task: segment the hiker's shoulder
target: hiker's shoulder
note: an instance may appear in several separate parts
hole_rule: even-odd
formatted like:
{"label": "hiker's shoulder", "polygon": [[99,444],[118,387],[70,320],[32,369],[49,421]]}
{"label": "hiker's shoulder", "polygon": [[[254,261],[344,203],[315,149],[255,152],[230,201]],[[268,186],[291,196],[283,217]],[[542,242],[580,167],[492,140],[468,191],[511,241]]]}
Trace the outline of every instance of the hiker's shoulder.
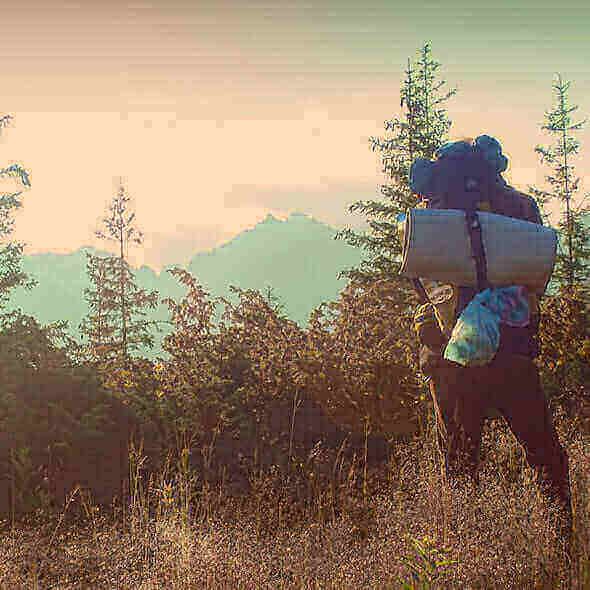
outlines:
{"label": "hiker's shoulder", "polygon": [[521,214],[518,217],[537,223],[542,223],[542,221],[538,205],[536,201],[532,196],[509,185],[505,181],[496,183],[498,190],[502,195],[504,202],[510,201],[512,206],[510,209],[514,208],[519,209]]}

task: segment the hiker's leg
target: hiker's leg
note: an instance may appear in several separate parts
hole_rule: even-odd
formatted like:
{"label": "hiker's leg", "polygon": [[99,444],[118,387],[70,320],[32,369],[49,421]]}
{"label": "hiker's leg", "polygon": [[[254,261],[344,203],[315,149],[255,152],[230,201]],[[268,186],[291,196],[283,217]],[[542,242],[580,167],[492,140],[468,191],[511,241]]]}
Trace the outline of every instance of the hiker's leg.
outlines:
{"label": "hiker's leg", "polygon": [[552,501],[558,501],[564,509],[564,525],[562,532],[567,539],[571,535],[572,513],[568,455],[560,443],[552,418],[550,408],[542,389],[537,369],[531,361],[520,361],[506,370],[506,378],[514,384],[505,391],[504,399],[500,398],[499,407],[509,424],[514,434],[525,450],[527,461],[539,473],[543,492]]}
{"label": "hiker's leg", "polygon": [[462,368],[451,368],[437,371],[430,384],[437,420],[437,427],[439,447],[445,454],[445,466],[447,478],[452,479],[465,475],[471,477],[475,484],[479,483],[477,469],[479,462],[479,457],[483,419],[483,411],[480,392],[473,389],[478,386],[473,378],[473,374]]}

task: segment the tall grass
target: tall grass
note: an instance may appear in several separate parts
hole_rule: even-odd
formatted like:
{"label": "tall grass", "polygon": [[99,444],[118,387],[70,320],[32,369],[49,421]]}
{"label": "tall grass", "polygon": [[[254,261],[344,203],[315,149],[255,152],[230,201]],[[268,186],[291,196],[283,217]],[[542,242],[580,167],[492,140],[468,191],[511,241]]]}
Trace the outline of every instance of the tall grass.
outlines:
{"label": "tall grass", "polygon": [[130,475],[123,497],[108,508],[94,506],[90,497],[79,488],[73,489],[60,513],[50,513],[47,508],[38,508],[35,516],[6,528],[0,548],[0,583],[3,588],[184,588],[396,588],[408,590],[443,588],[581,589],[590,587],[588,516],[588,470],[590,455],[587,439],[562,417],[558,430],[569,454],[574,510],[574,543],[570,561],[556,533],[557,509],[545,501],[516,441],[504,423],[496,420],[484,427],[480,484],[450,484],[442,477],[432,418],[415,440],[393,446],[389,460],[378,466],[367,462],[367,434],[363,448],[346,454],[347,442],[332,450],[319,443],[301,457],[291,443],[286,467],[249,465],[249,487],[242,494],[226,489],[225,480],[213,485],[209,479],[213,446],[205,449],[204,473],[191,471],[187,445],[171,450],[159,473],[148,473],[141,444],[129,446]]}

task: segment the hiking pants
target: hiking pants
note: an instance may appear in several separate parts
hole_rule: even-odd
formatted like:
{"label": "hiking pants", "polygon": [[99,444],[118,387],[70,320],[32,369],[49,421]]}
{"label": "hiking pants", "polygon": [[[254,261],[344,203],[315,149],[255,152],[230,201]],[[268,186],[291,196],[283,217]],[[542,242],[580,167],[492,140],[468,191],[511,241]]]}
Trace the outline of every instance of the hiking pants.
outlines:
{"label": "hiking pants", "polygon": [[512,431],[524,449],[529,465],[537,470],[541,480],[543,492],[551,501],[558,501],[563,508],[564,522],[561,531],[568,540],[571,534],[572,514],[568,462],[567,454],[561,445],[553,423],[549,406],[542,389],[537,369],[533,362],[525,357],[515,357],[500,364],[495,361],[484,367],[468,368],[453,366],[436,369],[433,373],[430,386],[436,414],[439,448],[445,455],[446,478],[468,475],[478,486],[480,477],[477,472],[483,423],[490,409],[497,409],[507,421]]}

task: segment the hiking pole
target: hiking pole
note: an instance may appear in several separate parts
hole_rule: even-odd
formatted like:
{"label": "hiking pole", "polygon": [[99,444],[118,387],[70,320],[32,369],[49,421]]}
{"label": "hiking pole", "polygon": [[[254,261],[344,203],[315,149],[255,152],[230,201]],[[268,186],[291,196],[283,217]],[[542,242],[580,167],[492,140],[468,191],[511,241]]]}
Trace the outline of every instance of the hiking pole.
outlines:
{"label": "hiking pole", "polygon": [[428,303],[429,299],[425,289],[419,278],[411,279],[413,287],[417,294],[422,304],[423,303]]}
{"label": "hiking pole", "polygon": [[[411,279],[412,285],[422,303],[429,303],[430,300],[426,291],[422,283],[419,278]],[[432,394],[431,383],[432,376],[424,374],[424,383],[427,387],[428,391]]]}

